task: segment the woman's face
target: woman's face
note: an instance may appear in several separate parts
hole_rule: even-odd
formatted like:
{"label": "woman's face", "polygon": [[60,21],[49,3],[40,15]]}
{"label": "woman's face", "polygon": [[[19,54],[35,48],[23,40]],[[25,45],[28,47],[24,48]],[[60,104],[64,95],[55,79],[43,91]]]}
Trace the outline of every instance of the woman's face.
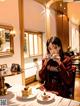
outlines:
{"label": "woman's face", "polygon": [[54,44],[50,43],[48,47],[48,49],[51,55],[58,54],[59,54],[60,48],[60,47]]}

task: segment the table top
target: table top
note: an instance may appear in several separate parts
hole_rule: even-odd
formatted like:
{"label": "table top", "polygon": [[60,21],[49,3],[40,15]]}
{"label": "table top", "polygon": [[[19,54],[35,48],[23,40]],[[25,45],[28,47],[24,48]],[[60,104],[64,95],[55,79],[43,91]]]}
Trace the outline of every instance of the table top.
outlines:
{"label": "table top", "polygon": [[13,90],[11,89],[15,89],[13,87],[9,90],[7,95],[3,96],[0,96],[0,101],[2,99],[6,99],[7,101],[7,106],[44,106],[42,105],[49,106],[80,106],[80,102],[65,98],[64,98],[60,96],[55,95],[55,97],[53,93],[52,95],[54,96],[54,99],[52,101],[48,102],[42,102],[38,101],[37,96],[39,92],[40,95],[40,91],[39,90],[37,94],[34,98],[28,99],[24,99],[20,96],[18,95],[21,95],[21,87],[19,86],[17,86],[17,89],[15,86],[16,90]]}
{"label": "table top", "polygon": [[11,72],[10,70],[5,70],[0,72],[0,77],[6,77],[15,75],[23,73],[23,71],[17,72],[13,71],[15,72]]}

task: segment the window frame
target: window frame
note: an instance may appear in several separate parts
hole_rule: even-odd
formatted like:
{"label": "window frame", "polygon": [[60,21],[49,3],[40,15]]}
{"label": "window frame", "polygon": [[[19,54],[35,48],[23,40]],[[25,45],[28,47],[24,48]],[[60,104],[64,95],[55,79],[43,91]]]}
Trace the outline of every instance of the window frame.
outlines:
{"label": "window frame", "polygon": [[[28,43],[27,44],[29,45],[27,47],[28,47],[27,56],[25,56],[25,54],[24,54],[24,57],[30,58],[29,57],[36,57],[36,56],[42,56],[43,55],[43,43],[42,42],[43,42],[43,38],[42,35],[43,33],[42,32],[33,32],[33,31],[28,31],[26,30],[24,32],[25,35],[27,33],[28,35],[27,41]],[[30,34],[32,36],[33,35],[33,38],[32,39],[33,39],[33,54],[30,54],[30,44],[32,44],[29,39],[30,39]],[[38,43],[38,46],[37,46],[38,48],[36,48],[38,50],[38,53],[37,54],[35,54],[35,43],[34,43],[35,41],[34,40],[35,35],[37,36],[37,43]],[[39,42],[39,37],[40,37],[41,41]],[[41,43],[40,42],[41,42]],[[39,43],[40,43],[40,44]],[[41,44],[41,45],[40,45]],[[25,46],[25,45],[24,46]]]}

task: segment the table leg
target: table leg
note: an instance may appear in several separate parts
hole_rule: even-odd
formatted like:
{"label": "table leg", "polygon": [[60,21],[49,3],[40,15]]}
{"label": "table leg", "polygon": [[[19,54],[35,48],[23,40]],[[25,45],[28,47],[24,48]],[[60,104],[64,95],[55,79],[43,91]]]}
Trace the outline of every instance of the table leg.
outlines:
{"label": "table leg", "polygon": [[7,93],[7,88],[5,86],[4,81],[4,77],[0,76],[0,96],[8,94]]}

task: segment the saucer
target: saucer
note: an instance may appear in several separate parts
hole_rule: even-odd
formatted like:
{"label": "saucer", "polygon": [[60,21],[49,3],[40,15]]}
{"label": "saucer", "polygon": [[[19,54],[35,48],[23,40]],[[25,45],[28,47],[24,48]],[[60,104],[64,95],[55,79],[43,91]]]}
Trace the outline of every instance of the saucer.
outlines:
{"label": "saucer", "polygon": [[55,100],[55,94],[49,93],[51,92],[46,92],[46,95],[48,95],[48,98],[47,99],[43,99],[42,94],[43,93],[38,94],[37,96],[37,100],[41,102],[49,102]]}
{"label": "saucer", "polygon": [[32,93],[30,95],[26,96],[22,96],[22,95],[21,93],[18,97],[22,98],[23,100],[32,99],[36,98],[37,94],[37,90],[34,88],[32,88]]}
{"label": "saucer", "polygon": [[31,99],[36,97],[36,94],[32,94],[28,96],[22,96],[22,99]]}

